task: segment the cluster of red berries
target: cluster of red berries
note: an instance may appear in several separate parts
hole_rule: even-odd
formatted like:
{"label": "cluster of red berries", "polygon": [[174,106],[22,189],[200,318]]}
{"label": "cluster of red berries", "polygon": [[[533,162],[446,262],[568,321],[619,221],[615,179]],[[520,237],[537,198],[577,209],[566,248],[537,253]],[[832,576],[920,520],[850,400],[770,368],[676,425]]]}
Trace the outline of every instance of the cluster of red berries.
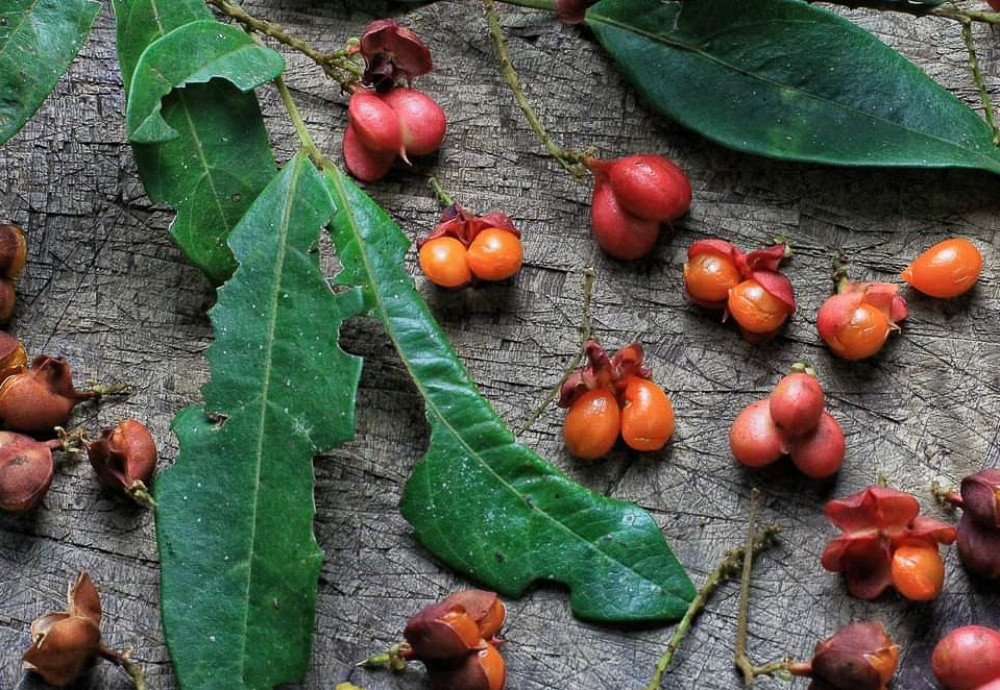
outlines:
{"label": "cluster of red berries", "polygon": [[661,225],[676,220],[688,212],[692,198],[691,185],[682,170],[662,155],[643,154],[609,161],[587,158],[583,162],[594,175],[595,181],[591,209],[592,232],[599,246],[612,257],[621,260],[636,260],[648,254],[656,243]]}
{"label": "cluster of red berries", "polygon": [[767,399],[752,403],[743,409],[733,423],[730,432],[730,447],[737,461],[748,467],[762,467],[772,464],[785,454],[789,455],[797,469],[810,478],[823,479],[836,474],[842,465],[845,453],[845,438],[839,423],[825,410],[823,391],[812,369],[806,364],[796,364],[791,373],[781,379]]}
{"label": "cluster of red berries", "polygon": [[791,254],[785,242],[746,254],[731,243],[716,239],[697,241],[689,249],[683,272],[686,295],[695,303],[708,309],[723,309],[725,316],[733,317],[747,341],[758,343],[768,341],[776,335],[797,307],[791,282],[778,270],[782,260]]}
{"label": "cluster of red berries", "polygon": [[392,652],[404,661],[415,660],[422,662],[427,669],[431,687],[437,690],[503,690],[506,680],[506,670],[503,658],[498,650],[503,641],[497,637],[506,619],[506,606],[495,593],[475,589],[461,591],[423,609],[408,622],[403,634],[406,641]]}
{"label": "cluster of red berries", "polygon": [[613,448],[619,437],[631,448],[638,451],[656,451],[662,449],[673,435],[675,424],[673,406],[663,389],[651,380],[651,372],[644,362],[644,352],[639,344],[630,344],[611,356],[595,341],[589,341],[585,348],[588,364],[571,374],[561,388],[558,406],[568,409],[563,426],[564,439],[571,455],[584,460],[595,460],[604,456]]}
{"label": "cluster of red berries", "polygon": [[409,81],[430,71],[432,67],[430,51],[412,31],[389,19],[383,19],[370,24],[353,50],[363,57],[366,65],[362,81],[354,85],[348,108],[349,124],[345,131],[343,145],[345,162],[350,173],[360,180],[368,182],[378,180],[387,174],[397,156],[409,163],[409,157],[429,154],[437,150],[443,141],[447,124],[444,112],[434,100],[416,89],[398,85],[401,80]]}
{"label": "cluster of red berries", "polygon": [[78,391],[73,384],[71,369],[65,358],[43,355],[36,357],[28,368],[26,351],[20,341],[5,332],[0,332],[0,419],[9,431],[0,431],[0,510],[16,513],[26,512],[37,506],[49,489],[54,473],[53,450],[73,451],[82,444],[98,476],[105,484],[144,503],[150,503],[148,487],[156,468],[157,454],[154,440],[146,427],[135,420],[127,420],[112,428],[104,430],[97,442],[62,433],[54,440],[39,441],[29,435],[51,435],[67,421],[74,407],[81,402],[99,397],[102,391]]}
{"label": "cluster of red berries", "polygon": [[821,560],[823,567],[832,572],[843,572],[851,595],[864,599],[875,599],[892,585],[905,598],[916,601],[928,601],[937,597],[942,590],[945,575],[939,545],[953,543],[957,537],[955,528],[932,518],[920,515],[920,507],[914,496],[892,489],[874,486],[846,498],[828,502],[824,511],[828,520],[843,531],[824,550]]}
{"label": "cluster of red berries", "polygon": [[508,279],[518,272],[523,262],[523,252],[519,232],[513,225],[509,217],[497,211],[481,216],[473,215],[456,203],[443,211],[442,221],[431,234],[418,244],[418,259],[422,270],[429,280],[439,286],[447,288],[463,287],[474,280],[489,281],[500,281]]}

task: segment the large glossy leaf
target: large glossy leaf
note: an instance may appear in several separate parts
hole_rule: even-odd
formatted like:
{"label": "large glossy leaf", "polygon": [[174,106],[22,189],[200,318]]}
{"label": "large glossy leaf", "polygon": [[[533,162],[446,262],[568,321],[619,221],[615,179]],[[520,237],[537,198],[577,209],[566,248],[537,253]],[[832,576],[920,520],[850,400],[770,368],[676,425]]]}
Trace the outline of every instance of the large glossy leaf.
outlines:
{"label": "large glossy leaf", "polygon": [[341,322],[364,307],[359,289],[333,294],[319,269],[316,249],[320,228],[330,220],[333,210],[322,179],[310,162],[300,155],[264,190],[228,240],[240,267],[218,293],[218,303],[210,312],[217,339],[208,352],[212,379],[203,389],[205,404],[180,413],[173,426],[181,447],[175,465],[156,482],[157,527],[162,563],[162,611],[167,640],[181,686],[186,690],[271,689],[275,684],[299,681],[307,669],[313,629],[317,583],[322,556],[313,538],[313,455],[353,437],[355,396],[362,361],[343,352],[337,344]]}
{"label": "large glossy leaf", "polygon": [[180,134],[164,120],[161,113],[161,102],[173,89],[191,84],[204,83],[216,78],[226,79],[244,93],[274,79],[284,71],[284,61],[280,54],[257,44],[249,34],[235,27],[208,20],[188,24],[176,29],[154,43],[143,53],[136,67],[127,106],[126,127],[130,141],[137,143],[156,143],[178,138]]}
{"label": "large glossy leaf", "polygon": [[[162,100],[162,119],[179,136],[163,143],[132,145],[146,191],[152,201],[172,205],[178,214],[171,228],[172,237],[188,258],[216,283],[226,280],[236,266],[226,242],[229,233],[277,170],[255,94],[241,92],[236,86],[219,78],[204,84],[192,84],[172,92]],[[188,24],[213,18],[201,0],[115,0],[120,65],[126,88],[133,98],[140,97],[130,89],[135,71],[144,52],[173,31]]]}
{"label": "large glossy leaf", "polygon": [[893,50],[856,25],[824,9],[796,0],[684,0],[683,4],[658,0],[603,0],[588,11],[587,22],[632,83],[654,108],[724,146],[771,157],[843,165],[872,166],[962,167],[1000,172],[1000,156],[993,144],[991,130],[977,114]]}
{"label": "large glossy leaf", "polygon": [[537,579],[562,582],[570,588],[573,612],[579,617],[599,621],[669,620],[681,617],[695,591],[650,515],[634,504],[608,499],[577,485],[525,447],[519,444],[477,389],[403,268],[403,255],[410,244],[390,217],[337,170],[325,172],[336,211],[332,234],[344,267],[340,282],[365,286],[368,303],[383,324],[425,401],[427,417],[432,429],[430,448],[408,482],[400,508],[423,544],[447,564],[508,596],[519,596]]}
{"label": "large glossy leaf", "polygon": [[67,70],[88,36],[101,4],[92,0],[4,0],[0,5],[0,144],[5,142],[22,128],[53,90],[58,80]]}

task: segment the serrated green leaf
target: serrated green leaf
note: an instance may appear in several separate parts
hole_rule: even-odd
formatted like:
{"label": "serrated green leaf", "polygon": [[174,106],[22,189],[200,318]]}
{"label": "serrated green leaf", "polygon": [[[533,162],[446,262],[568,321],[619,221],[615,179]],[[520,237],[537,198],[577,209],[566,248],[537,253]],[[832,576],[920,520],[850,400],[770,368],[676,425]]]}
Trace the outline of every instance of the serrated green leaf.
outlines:
{"label": "serrated green leaf", "polygon": [[355,396],[362,360],[344,353],[338,345],[340,324],[364,306],[358,288],[333,294],[320,271],[316,249],[320,230],[334,213],[323,180],[307,158],[299,155],[266,187],[228,240],[240,267],[218,293],[218,303],[210,312],[217,340],[208,351],[212,379],[203,389],[204,407],[189,408],[176,418],[173,426],[181,447],[176,462],[156,483],[157,531],[162,563],[161,594],[164,628],[180,686],[186,690],[269,690],[276,684],[300,681],[308,667],[315,613],[317,582],[322,556],[313,536],[313,455],[353,437]]}
{"label": "serrated green leaf", "polygon": [[151,44],[142,55],[136,67],[128,100],[126,127],[130,140],[135,143],[158,143],[177,138],[180,134],[164,120],[161,114],[161,100],[176,88],[195,83],[205,83],[215,78],[224,78],[245,93],[280,76],[284,69],[284,60],[278,52],[259,45],[245,31],[210,19],[183,25]]}
{"label": "serrated green leaf", "polygon": [[90,0],[7,0],[0,4],[0,145],[18,132],[38,109],[55,87],[59,79],[67,70],[88,36],[100,9],[100,3]]}
{"label": "serrated green leaf", "polygon": [[331,232],[344,268],[339,282],[365,286],[368,305],[382,321],[423,398],[432,432],[429,451],[416,468],[405,489],[401,510],[423,544],[447,564],[507,596],[520,596],[536,580],[558,581],[570,587],[573,612],[581,618],[599,621],[671,620],[681,617],[696,591],[649,514],[634,504],[608,499],[576,484],[519,443],[479,392],[403,268],[403,255],[410,244],[390,217],[339,171],[327,170],[326,178],[336,212]]}
{"label": "serrated green leaf", "polygon": [[[177,138],[158,144],[133,144],[133,150],[140,174],[150,200],[171,205],[178,212],[170,234],[188,258],[218,284],[230,276],[236,265],[225,239],[277,170],[255,94],[242,92],[226,80],[215,79],[205,84],[194,84],[174,91],[162,100],[162,119],[178,134]],[[213,17],[201,0],[115,0],[119,61],[128,93],[142,54],[153,44],[180,27]]]}
{"label": "serrated green leaf", "polygon": [[840,165],[978,168],[1000,174],[1000,158],[988,126],[977,114],[907,60],[860,27],[828,11],[797,0],[686,0],[682,4],[657,0],[603,0],[588,11],[587,22],[630,81],[655,109],[724,146],[776,158]]}

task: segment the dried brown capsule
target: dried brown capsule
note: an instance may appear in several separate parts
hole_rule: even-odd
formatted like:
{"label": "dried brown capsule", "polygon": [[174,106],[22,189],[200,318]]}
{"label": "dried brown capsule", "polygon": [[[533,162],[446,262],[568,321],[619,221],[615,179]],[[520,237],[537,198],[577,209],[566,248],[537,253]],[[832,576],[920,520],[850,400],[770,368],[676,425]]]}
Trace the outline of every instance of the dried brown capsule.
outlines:
{"label": "dried brown capsule", "polygon": [[34,358],[30,369],[9,377],[0,386],[0,418],[7,427],[15,431],[34,434],[49,433],[56,427],[65,423],[76,404],[85,400],[99,396],[93,391],[81,392],[76,390],[73,384],[70,366],[65,358],[42,355]]}
{"label": "dried brown capsule", "polygon": [[987,468],[963,479],[961,485],[961,506],[966,514],[970,515],[975,521],[985,528],[1000,529],[1000,468]]}
{"label": "dried brown capsule", "polygon": [[8,221],[0,221],[0,274],[13,283],[17,281],[26,263],[27,246],[23,231],[19,226]]}
{"label": "dried brown capsule", "polygon": [[51,483],[54,471],[52,450],[62,446],[62,441],[39,442],[27,436],[10,432],[0,432],[0,510],[15,513],[25,512],[35,507],[45,495]]}
{"label": "dried brown capsule", "polygon": [[156,469],[157,451],[154,439],[145,425],[133,419],[126,419],[113,428],[105,429],[97,441],[86,443],[88,457],[99,478],[110,487],[128,494],[144,505],[148,505],[152,501],[147,491]]}
{"label": "dried brown capsule", "polygon": [[486,642],[482,639],[476,622],[457,604],[445,601],[428,606],[422,610],[408,622],[403,634],[412,651],[412,658],[423,661],[454,660],[468,655],[471,651],[481,649],[486,646]]}
{"label": "dried brown capsule", "polygon": [[894,673],[898,664],[900,649],[887,634],[882,622],[860,622],[847,625],[826,640],[818,644],[808,673],[813,679],[809,690],[878,690],[883,689]]}
{"label": "dried brown capsule", "polygon": [[964,510],[957,529],[957,545],[962,564],[970,571],[984,578],[1000,578],[1000,469],[988,468],[962,479],[960,494],[952,494],[950,500]]}
{"label": "dried brown capsule", "polygon": [[97,590],[87,573],[80,573],[68,592],[68,610],[64,612],[50,612],[36,619],[31,625],[32,646],[23,654],[23,663],[25,670],[36,673],[53,686],[64,686],[70,684],[96,655],[102,651],[100,629],[101,607]]}

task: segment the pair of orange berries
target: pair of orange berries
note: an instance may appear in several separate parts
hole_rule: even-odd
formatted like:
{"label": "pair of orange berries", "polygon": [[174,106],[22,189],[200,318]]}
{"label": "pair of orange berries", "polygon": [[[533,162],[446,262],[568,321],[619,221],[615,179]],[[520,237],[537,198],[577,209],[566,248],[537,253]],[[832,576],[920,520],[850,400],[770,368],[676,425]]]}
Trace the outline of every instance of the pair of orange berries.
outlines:
{"label": "pair of orange berries", "polygon": [[595,460],[607,455],[620,437],[631,449],[639,451],[656,451],[662,449],[673,435],[675,423],[673,406],[663,389],[650,379],[651,371],[644,365],[642,348],[637,344],[627,345],[610,358],[598,343],[591,341],[586,346],[588,365],[570,374],[561,391],[559,407],[569,408],[563,424],[564,439],[571,455],[584,460]]}
{"label": "pair of orange berries", "polygon": [[480,216],[471,213],[454,203],[443,212],[442,221],[429,236],[419,244],[418,258],[421,269],[431,282],[444,288],[458,288],[469,284],[474,279],[484,281],[503,281],[515,275],[523,264],[523,250],[520,239],[520,233],[504,213],[493,212]]}

